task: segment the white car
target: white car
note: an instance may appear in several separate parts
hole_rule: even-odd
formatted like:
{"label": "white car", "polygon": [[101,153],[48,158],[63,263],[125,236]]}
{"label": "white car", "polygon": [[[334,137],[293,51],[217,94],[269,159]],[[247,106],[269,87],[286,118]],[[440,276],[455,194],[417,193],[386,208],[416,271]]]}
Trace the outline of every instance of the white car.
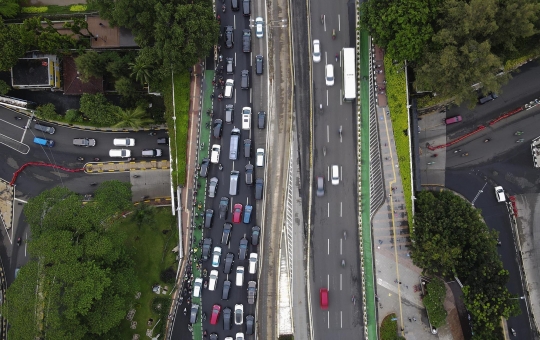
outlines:
{"label": "white car", "polygon": [[326,85],[329,86],[333,86],[334,84],[334,68],[332,64],[327,64],[325,68],[325,75]]}
{"label": "white car", "polygon": [[332,185],[338,185],[340,180],[339,173],[339,166],[337,165],[332,165],[331,170],[331,181]]}
{"label": "white car", "polygon": [[251,274],[256,274],[257,268],[258,258],[258,254],[256,253],[250,253],[248,269],[248,272]]}
{"label": "white car", "polygon": [[135,146],[135,139],[131,138],[115,138],[113,141],[114,146],[129,146],[127,147]]}
{"label": "white car", "polygon": [[218,271],[216,270],[212,270],[210,273],[209,277],[209,281],[208,288],[210,291],[214,291],[216,287],[218,279]]}
{"label": "white car", "polygon": [[250,107],[243,107],[242,112],[242,130],[250,130],[251,126],[251,118],[252,112]]}
{"label": "white car", "polygon": [[244,340],[245,338],[244,339],[244,334],[242,332],[238,332],[237,334],[236,332],[235,340]]}
{"label": "white car", "polygon": [[232,98],[234,93],[234,80],[232,79],[227,79],[225,85],[224,98]]}
{"label": "white car", "polygon": [[215,164],[219,164],[221,146],[217,144],[215,144],[212,146],[211,157],[211,163]]}
{"label": "white car", "polygon": [[196,297],[200,297],[201,295],[201,293],[203,282],[202,278],[196,278],[195,281],[193,291],[193,296]]}
{"label": "white car", "polygon": [[219,267],[220,263],[221,253],[221,247],[216,246],[214,249],[212,256],[212,267],[216,268]]}
{"label": "white car", "polygon": [[265,152],[263,148],[258,148],[256,152],[256,166],[259,167],[263,167],[264,165],[264,160]]}
{"label": "white car", "polygon": [[264,34],[263,31],[263,26],[264,22],[262,17],[257,17],[255,20],[256,33],[256,37],[258,38],[262,38]]}
{"label": "white car", "polygon": [[318,39],[314,39],[316,40],[313,40],[313,61],[317,63],[321,61],[321,57],[320,42]]}
{"label": "white car", "polygon": [[237,304],[235,305],[234,314],[234,319],[235,325],[242,325],[243,323],[243,310],[244,312],[243,305],[241,304]]}
{"label": "white car", "polygon": [[504,190],[502,186],[498,186],[493,189],[495,189],[495,193],[497,201],[500,202],[505,202],[506,200]]}
{"label": "white car", "polygon": [[131,150],[127,149],[111,149],[109,152],[109,157],[113,157],[126,158],[131,157]]}

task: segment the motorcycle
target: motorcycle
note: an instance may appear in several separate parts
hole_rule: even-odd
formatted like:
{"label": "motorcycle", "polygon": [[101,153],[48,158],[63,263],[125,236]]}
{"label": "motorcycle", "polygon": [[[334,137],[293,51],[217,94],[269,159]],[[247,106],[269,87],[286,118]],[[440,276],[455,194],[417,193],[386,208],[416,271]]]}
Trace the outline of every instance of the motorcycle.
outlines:
{"label": "motorcycle", "polygon": [[435,162],[429,162],[426,164],[431,165],[435,164]]}
{"label": "motorcycle", "polygon": [[512,328],[511,327],[511,331],[513,335],[513,336],[517,336],[517,332]]}
{"label": "motorcycle", "polygon": [[347,232],[345,231],[343,233],[345,241],[347,238]]}
{"label": "motorcycle", "polygon": [[203,287],[204,287],[205,290],[208,286],[208,281],[205,280],[204,283]]}
{"label": "motorcycle", "polygon": [[342,259],[341,264],[341,265],[344,269],[345,265],[345,261],[346,260]]}
{"label": "motorcycle", "polygon": [[226,6],[224,3],[222,6],[222,11],[224,14],[226,10]]}
{"label": "motorcycle", "polygon": [[127,158],[127,161],[135,161],[136,158],[132,157],[131,158]]}
{"label": "motorcycle", "polygon": [[332,35],[332,39],[335,40],[336,36],[335,28],[334,30],[333,28]]}
{"label": "motorcycle", "polygon": [[155,136],[158,134],[155,132],[150,132],[149,135],[151,136]]}
{"label": "motorcycle", "polygon": [[13,117],[17,120],[22,120],[22,118],[17,116]]}
{"label": "motorcycle", "polygon": [[464,157],[470,155],[468,153],[464,153],[460,156]]}
{"label": "motorcycle", "polygon": [[203,277],[207,277],[207,269],[205,269],[207,268],[203,269],[202,273]]}
{"label": "motorcycle", "polygon": [[516,143],[521,143],[525,140],[523,139],[520,139],[516,140]]}
{"label": "motorcycle", "polygon": [[140,178],[140,175],[134,175],[131,177],[136,178]]}
{"label": "motorcycle", "polygon": [[489,142],[491,139],[487,138],[489,139],[485,139],[484,142],[485,143]]}
{"label": "motorcycle", "polygon": [[513,134],[516,136],[518,136],[523,134],[523,131],[518,131]]}
{"label": "motorcycle", "polygon": [[93,182],[89,184],[91,185],[89,186],[95,186],[99,184],[97,182]]}
{"label": "motorcycle", "polygon": [[323,147],[323,155],[326,156],[326,147]]}
{"label": "motorcycle", "polygon": [[77,157],[77,160],[80,161],[84,161],[84,158],[82,157]]}
{"label": "motorcycle", "polygon": [[97,157],[92,160],[95,162],[99,162],[100,160],[100,158],[97,158]]}
{"label": "motorcycle", "polygon": [[430,157],[434,158],[438,156],[438,154],[434,154]]}
{"label": "motorcycle", "polygon": [[454,153],[457,153],[461,151],[461,149],[456,149],[458,150],[454,150]]}
{"label": "motorcycle", "polygon": [[325,19],[325,15],[321,15],[321,24],[324,24]]}
{"label": "motorcycle", "polygon": [[20,246],[22,241],[23,240],[19,237],[17,240],[17,245]]}
{"label": "motorcycle", "polygon": [[223,169],[223,167],[221,163],[220,164],[219,162],[218,167],[221,172]]}
{"label": "motorcycle", "polygon": [[339,53],[336,53],[335,58],[336,58],[336,62],[340,61],[339,60]]}

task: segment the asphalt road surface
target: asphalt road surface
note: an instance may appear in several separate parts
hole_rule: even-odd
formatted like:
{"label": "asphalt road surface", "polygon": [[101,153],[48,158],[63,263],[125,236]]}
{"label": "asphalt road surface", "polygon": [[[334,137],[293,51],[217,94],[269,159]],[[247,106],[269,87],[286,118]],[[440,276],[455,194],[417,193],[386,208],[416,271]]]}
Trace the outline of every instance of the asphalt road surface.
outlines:
{"label": "asphalt road surface", "polygon": [[[536,108],[528,111],[522,112],[491,127],[474,138],[470,138],[450,148],[446,154],[446,186],[451,189],[461,194],[471,201],[478,195],[474,203],[476,207],[480,209],[488,227],[499,232],[502,245],[498,250],[505,269],[509,271],[509,281],[507,285],[510,292],[520,297],[524,295],[518,264],[518,258],[515,247],[506,205],[495,200],[494,187],[499,185],[503,186],[507,195],[515,195],[527,193],[538,193],[540,188],[537,182],[538,172],[533,166],[530,145],[531,140],[538,136],[535,128],[540,122],[540,109]],[[519,304],[522,314],[508,319],[508,327],[514,328],[521,339],[533,339],[532,332],[525,301],[520,299]],[[524,131],[523,135],[519,136],[514,135],[516,131]],[[465,121],[464,129],[472,127]],[[524,143],[515,143],[520,138],[524,139]],[[483,142],[487,138],[491,139],[488,143]],[[459,149],[463,150],[457,153],[452,152]],[[467,152],[469,156],[460,156]]]}
{"label": "asphalt road surface", "polygon": [[[245,333],[245,319],[247,315],[255,315],[255,304],[250,305],[247,301],[247,281],[257,281],[257,274],[248,274],[248,255],[253,252],[258,253],[258,246],[251,246],[251,228],[257,224],[261,217],[257,209],[254,193],[254,185],[248,187],[245,182],[245,166],[249,163],[255,165],[255,153],[257,148],[265,148],[266,130],[257,129],[257,112],[267,110],[266,97],[266,68],[263,76],[256,75],[254,66],[255,56],[259,54],[266,56],[266,27],[264,28],[265,37],[261,39],[255,37],[255,30],[251,28],[252,36],[252,53],[242,53],[242,29],[249,29],[255,18],[264,14],[252,10],[252,17],[244,17],[240,0],[240,11],[232,12],[228,1],[226,13],[219,11],[222,29],[229,25],[234,26],[234,46],[230,49],[225,48],[224,40],[220,39],[222,46],[221,53],[224,61],[217,65],[225,65],[226,58],[234,58],[235,64],[234,76],[223,73],[224,79],[234,79],[235,87],[233,98],[219,101],[216,95],[223,90],[217,89],[214,104],[214,119],[222,119],[224,123],[222,139],[212,137],[210,145],[221,144],[220,162],[224,170],[219,170],[217,165],[211,164],[207,178],[218,177],[219,183],[215,198],[206,198],[206,209],[214,209],[214,217],[211,230],[204,230],[204,237],[213,239],[212,249],[217,246],[222,248],[221,265],[217,268],[211,266],[212,258],[204,262],[202,268],[209,272],[216,269],[219,274],[215,291],[202,290],[202,312],[207,314],[207,318],[203,323],[203,329],[209,333],[217,333],[221,340],[228,336],[234,337],[237,332]],[[232,223],[233,208],[236,203],[241,203],[244,210],[247,204],[254,206],[250,224],[233,224],[232,232],[229,244],[220,244],[224,222]],[[223,331],[223,310],[228,307],[234,312],[235,304],[243,304],[243,325],[233,325],[230,331]],[[238,157],[236,161],[229,160],[231,130],[235,127],[241,130],[241,135],[238,148]],[[173,338],[181,338],[186,331],[188,319],[179,313],[173,331]],[[230,174],[234,169],[240,172],[238,195],[229,196]],[[252,107],[251,130],[242,130],[242,111],[243,107]],[[221,197],[229,197],[229,213],[226,219],[219,219],[219,202]],[[251,90],[241,90],[241,70],[250,70]],[[249,242],[246,260],[239,260],[238,254],[240,241],[245,236]],[[228,252],[234,253],[234,263],[230,274],[224,274],[224,260]],[[213,304],[221,305],[221,312],[217,325],[209,324]],[[234,104],[234,123],[225,125],[225,106],[229,104]],[[233,283],[228,300],[222,300],[223,282],[228,279]],[[235,274],[238,266],[244,266],[245,270],[243,285],[238,288]],[[244,157],[244,146],[242,142],[246,139],[252,139],[251,158]],[[255,178],[264,178],[264,167],[255,167]],[[246,335],[246,340],[254,337]]]}
{"label": "asphalt road surface", "polygon": [[[312,39],[320,39],[322,57],[320,63],[313,63],[313,82],[315,105],[314,140],[314,159],[313,172],[315,183],[318,176],[325,177],[325,194],[321,197],[313,197],[313,232],[312,243],[313,255],[312,284],[311,288],[314,334],[316,339],[326,339],[339,338],[348,339],[357,338],[362,332],[361,282],[357,227],[357,211],[356,122],[356,103],[342,102],[342,77],[341,56],[337,62],[335,56],[344,47],[354,46],[352,41],[355,36],[350,36],[350,28],[354,26],[354,11],[349,11],[346,3],[328,2],[312,3],[311,12]],[[319,306],[319,288],[329,288],[329,310],[322,310]],[[335,81],[333,86],[325,86],[325,64],[334,64]],[[329,180],[331,165],[339,165],[340,185],[332,185]],[[337,38],[332,40],[332,32],[335,28]],[[325,15],[325,23],[321,23],[321,14]],[[322,102],[323,106],[322,114],[319,107]],[[343,135],[338,132],[341,126]],[[351,301],[354,295],[357,302]],[[325,147],[326,155],[322,152]],[[344,259],[345,266],[341,267]]]}

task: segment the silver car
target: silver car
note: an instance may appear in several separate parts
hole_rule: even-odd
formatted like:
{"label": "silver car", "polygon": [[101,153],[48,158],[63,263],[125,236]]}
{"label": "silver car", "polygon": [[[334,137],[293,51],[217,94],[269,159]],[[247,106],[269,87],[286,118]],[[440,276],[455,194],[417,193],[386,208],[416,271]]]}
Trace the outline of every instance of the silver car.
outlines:
{"label": "silver car", "polygon": [[208,195],[210,198],[214,198],[217,191],[218,182],[218,178],[216,177],[214,177],[210,179],[210,181]]}

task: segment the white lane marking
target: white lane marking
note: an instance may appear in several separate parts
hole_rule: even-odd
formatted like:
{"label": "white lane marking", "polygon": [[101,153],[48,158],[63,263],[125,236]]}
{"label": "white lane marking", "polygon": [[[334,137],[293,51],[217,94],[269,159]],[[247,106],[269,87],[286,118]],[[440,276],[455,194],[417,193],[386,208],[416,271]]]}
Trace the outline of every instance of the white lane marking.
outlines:
{"label": "white lane marking", "polygon": [[341,320],[340,325],[342,329],[343,327],[343,314],[341,310],[340,313],[341,317],[340,318]]}
{"label": "white lane marking", "polygon": [[327,285],[328,289],[327,287],[328,291],[330,291],[329,280],[329,275],[327,275]]}
{"label": "white lane marking", "polygon": [[328,322],[327,320],[328,326],[328,330],[330,327],[329,314],[329,310],[327,313],[327,318]]}
{"label": "white lane marking", "polygon": [[340,239],[340,255],[342,255],[343,254],[342,249],[343,239]]}
{"label": "white lane marking", "polygon": [[330,217],[330,210],[329,201],[327,204],[327,217]]}
{"label": "white lane marking", "polygon": [[340,166],[340,181],[343,181],[342,172],[342,166]]}
{"label": "white lane marking", "polygon": [[329,245],[330,241],[328,238],[327,243],[327,253],[329,256],[330,248],[330,243]]}
{"label": "white lane marking", "polygon": [[344,290],[342,288],[342,274],[340,274],[340,290]]}
{"label": "white lane marking", "polygon": [[340,202],[340,217],[343,217],[343,202]]}
{"label": "white lane marking", "polygon": [[340,16],[338,13],[338,31],[340,31]]}
{"label": "white lane marking", "polygon": [[327,125],[327,143],[329,143],[329,125]]}

